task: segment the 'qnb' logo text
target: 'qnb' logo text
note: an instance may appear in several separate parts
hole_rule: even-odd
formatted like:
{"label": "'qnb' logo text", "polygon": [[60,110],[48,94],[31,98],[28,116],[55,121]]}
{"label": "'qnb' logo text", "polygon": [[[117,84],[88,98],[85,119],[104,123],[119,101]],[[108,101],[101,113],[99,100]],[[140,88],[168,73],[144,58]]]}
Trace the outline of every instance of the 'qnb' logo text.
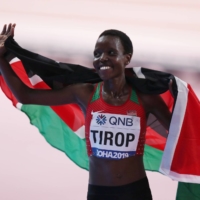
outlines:
{"label": "'qnb' logo text", "polygon": [[113,116],[109,118],[109,123],[112,125],[118,125],[129,126],[133,126],[133,119],[131,118],[122,118]]}
{"label": "'qnb' logo text", "polygon": [[96,120],[97,124],[102,125],[104,125],[105,124],[107,120],[105,115],[101,114],[97,116]]}

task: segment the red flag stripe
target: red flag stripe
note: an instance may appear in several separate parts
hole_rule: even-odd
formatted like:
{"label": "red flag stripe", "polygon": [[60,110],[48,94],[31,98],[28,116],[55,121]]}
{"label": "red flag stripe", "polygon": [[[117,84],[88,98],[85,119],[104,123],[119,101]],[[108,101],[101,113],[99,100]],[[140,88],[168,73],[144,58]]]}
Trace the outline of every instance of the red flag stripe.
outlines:
{"label": "red flag stripe", "polygon": [[150,128],[152,127],[147,127],[146,134],[146,140],[145,142],[146,144],[155,148],[163,151],[165,147],[166,142],[166,138],[163,137],[154,130]]}

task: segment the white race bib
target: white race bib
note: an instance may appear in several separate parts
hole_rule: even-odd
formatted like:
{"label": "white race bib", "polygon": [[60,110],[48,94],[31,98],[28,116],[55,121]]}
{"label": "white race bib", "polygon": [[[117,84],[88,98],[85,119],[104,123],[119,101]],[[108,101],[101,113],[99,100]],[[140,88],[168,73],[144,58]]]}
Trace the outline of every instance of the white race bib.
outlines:
{"label": "white race bib", "polygon": [[135,155],[138,143],[140,132],[140,117],[134,116],[115,114],[102,113],[96,112],[92,113],[92,118],[90,126],[90,139],[93,155],[103,158],[114,159],[120,159],[128,157]]}

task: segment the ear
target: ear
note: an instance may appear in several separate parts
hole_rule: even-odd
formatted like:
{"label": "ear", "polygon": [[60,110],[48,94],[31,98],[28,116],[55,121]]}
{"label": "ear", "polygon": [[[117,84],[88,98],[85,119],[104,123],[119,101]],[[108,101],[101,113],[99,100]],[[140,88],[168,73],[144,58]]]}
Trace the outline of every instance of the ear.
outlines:
{"label": "ear", "polygon": [[130,62],[132,57],[132,54],[130,53],[126,54],[125,53],[125,57],[126,59],[125,63],[126,67]]}

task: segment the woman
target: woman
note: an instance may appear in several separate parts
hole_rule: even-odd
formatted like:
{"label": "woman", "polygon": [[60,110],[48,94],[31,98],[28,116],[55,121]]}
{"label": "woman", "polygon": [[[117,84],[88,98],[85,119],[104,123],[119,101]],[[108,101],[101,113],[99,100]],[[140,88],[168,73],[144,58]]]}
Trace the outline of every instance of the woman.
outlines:
{"label": "woman", "polygon": [[3,56],[6,51],[4,44],[5,40],[10,36],[14,36],[15,23],[8,26],[5,25],[0,36],[0,70],[7,84],[20,103],[27,104],[54,105],[77,103],[81,108],[86,118],[86,141],[89,159],[89,173],[88,200],[105,200],[120,199],[127,200],[132,199],[143,200],[148,200],[152,199],[151,193],[143,164],[143,154],[145,138],[146,122],[149,113],[153,113],[168,131],[169,127],[171,114],[162,99],[157,95],[149,95],[143,94],[130,87],[126,81],[124,71],[125,67],[129,64],[133,51],[132,43],[128,36],[121,31],[113,30],[104,31],[99,37],[95,46],[93,64],[96,71],[103,81],[97,84],[74,84],[58,90],[34,90],[23,84],[13,71]]}

